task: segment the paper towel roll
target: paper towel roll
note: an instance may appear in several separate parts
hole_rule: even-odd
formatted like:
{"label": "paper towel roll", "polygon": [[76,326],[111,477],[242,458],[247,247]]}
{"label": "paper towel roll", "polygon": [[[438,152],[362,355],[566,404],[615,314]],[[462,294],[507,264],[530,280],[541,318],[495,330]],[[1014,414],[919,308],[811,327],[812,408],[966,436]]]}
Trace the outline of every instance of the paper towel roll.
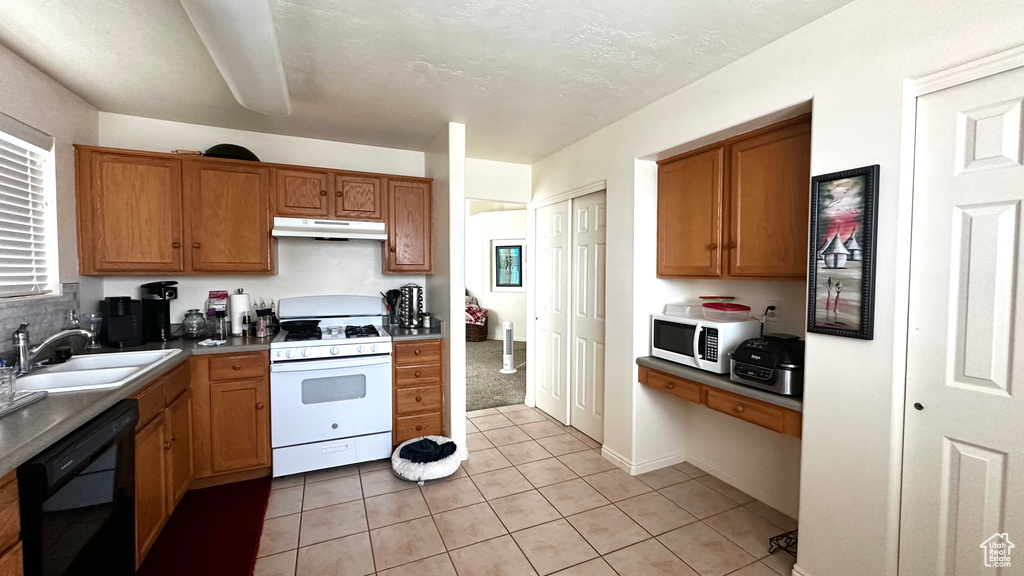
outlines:
{"label": "paper towel roll", "polygon": [[231,335],[242,335],[243,331],[242,321],[242,317],[245,312],[250,312],[251,308],[250,294],[231,294],[229,297],[229,302],[231,325]]}

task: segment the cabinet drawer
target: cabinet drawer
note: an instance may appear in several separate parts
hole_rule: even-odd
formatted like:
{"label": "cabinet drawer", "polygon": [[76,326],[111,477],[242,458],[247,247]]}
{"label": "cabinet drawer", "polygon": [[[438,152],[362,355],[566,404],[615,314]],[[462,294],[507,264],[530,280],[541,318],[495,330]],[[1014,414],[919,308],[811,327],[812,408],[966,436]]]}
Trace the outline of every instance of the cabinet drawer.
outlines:
{"label": "cabinet drawer", "polygon": [[11,472],[0,481],[0,550],[5,550],[17,543],[19,539],[20,525],[20,515],[18,485],[15,472]]}
{"label": "cabinet drawer", "polygon": [[209,359],[209,379],[213,381],[234,380],[263,377],[266,373],[268,360],[260,353],[255,354],[233,355],[218,355]]}
{"label": "cabinet drawer", "polygon": [[440,411],[442,404],[442,392],[440,386],[431,386],[433,387],[413,388],[400,389],[396,391],[396,412],[399,414],[409,414],[432,411]]}
{"label": "cabinet drawer", "polygon": [[395,381],[396,387],[401,387],[431,385],[441,384],[441,366],[438,364],[430,366],[424,366],[402,367],[395,369]]}
{"label": "cabinet drawer", "polygon": [[397,444],[416,437],[427,435],[439,435],[443,434],[443,419],[440,412],[421,415],[400,417],[396,419],[395,434],[395,443]]}
{"label": "cabinet drawer", "polygon": [[394,357],[396,365],[401,366],[439,364],[441,360],[441,340],[428,340],[426,341],[419,341],[395,343],[394,347],[395,353]]}
{"label": "cabinet drawer", "polygon": [[712,409],[780,433],[786,433],[786,414],[787,410],[767,404],[749,399],[720,390],[709,388],[707,392],[707,406]]}
{"label": "cabinet drawer", "polygon": [[189,389],[191,376],[188,362],[184,362],[171,371],[164,377],[165,383],[166,404],[170,404],[184,392]]}
{"label": "cabinet drawer", "polygon": [[649,386],[663,391],[688,401],[696,403],[701,403],[701,386],[694,382],[685,379],[674,377],[664,373],[649,369],[646,383],[645,384]]}
{"label": "cabinet drawer", "polygon": [[140,392],[136,393],[135,397],[138,403],[139,417],[136,430],[140,430],[144,427],[163,411],[166,405],[165,386],[165,378],[162,377],[155,382],[149,385]]}

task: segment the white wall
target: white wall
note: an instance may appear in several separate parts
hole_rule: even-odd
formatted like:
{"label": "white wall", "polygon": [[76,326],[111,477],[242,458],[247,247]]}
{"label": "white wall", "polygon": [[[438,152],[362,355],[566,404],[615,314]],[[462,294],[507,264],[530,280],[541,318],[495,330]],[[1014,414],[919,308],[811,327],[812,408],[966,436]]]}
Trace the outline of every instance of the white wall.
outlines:
{"label": "white wall", "polygon": [[813,100],[812,173],[818,174],[877,163],[881,165],[879,210],[875,340],[867,341],[808,334],[800,497],[801,542],[797,570],[811,576],[893,575],[897,565],[901,452],[905,310],[898,308],[907,287],[906,265],[897,265],[908,240],[907,230],[898,226],[906,209],[900,185],[904,81],[1021,44],[1024,34],[1020,0],[902,0],[858,0],[533,165],[534,201],[601,180],[608,180],[608,260],[620,266],[620,275],[609,281],[606,444],[632,463],[653,462],[698,451],[697,438],[678,441],[687,434],[686,411],[659,407],[637,383],[634,357],[649,354],[648,315],[675,289],[655,277],[656,166],[646,159],[734,126]]}
{"label": "white wall", "polygon": [[496,201],[525,203],[529,202],[532,193],[531,170],[531,165],[478,159],[466,158],[466,196],[470,198]]}
{"label": "white wall", "polygon": [[491,273],[493,251],[491,245],[493,240],[526,240],[526,212],[525,208],[521,210],[482,212],[467,218],[465,259],[466,265],[466,287],[472,295],[478,298],[481,306],[488,309],[488,339],[502,339],[502,321],[511,320],[514,324],[514,340],[526,342],[526,292],[492,291]]}
{"label": "white wall", "polygon": [[444,354],[445,358],[445,428],[449,437],[461,448],[460,453],[463,459],[469,458],[465,447],[466,429],[466,355],[463,288],[465,284],[465,193],[466,189],[465,124],[449,123],[435,138],[427,150],[425,163],[426,175],[433,179],[433,233],[432,242],[433,274],[426,277],[426,307],[436,316],[447,322]]}
{"label": "white wall", "polygon": [[[99,117],[99,145],[111,147],[166,152],[176,149],[204,150],[217,143],[234,143],[250,149],[263,161],[422,177],[424,173],[424,153],[322,140],[269,134],[129,116],[100,112]],[[277,252],[278,274],[271,276],[166,276],[181,283],[179,299],[172,303],[172,318],[178,322],[187,308],[201,308],[210,290],[242,288],[258,297],[277,300],[282,297],[324,294],[376,295],[380,292],[411,282],[424,286],[424,275],[383,275],[381,243],[373,241],[323,242],[306,239],[279,239]],[[108,277],[103,280],[103,296],[138,295],[139,284],[164,278],[146,277]]]}

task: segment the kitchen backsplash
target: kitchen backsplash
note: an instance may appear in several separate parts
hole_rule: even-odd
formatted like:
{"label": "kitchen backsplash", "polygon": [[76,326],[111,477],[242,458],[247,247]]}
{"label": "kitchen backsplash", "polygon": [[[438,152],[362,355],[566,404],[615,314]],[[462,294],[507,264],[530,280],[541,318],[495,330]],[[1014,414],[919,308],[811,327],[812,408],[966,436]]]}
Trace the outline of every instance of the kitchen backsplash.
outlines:
{"label": "kitchen backsplash", "polygon": [[42,341],[47,337],[63,329],[67,318],[67,310],[72,309],[79,310],[79,283],[66,283],[61,285],[60,294],[26,298],[0,299],[0,356],[10,361],[13,352],[12,335],[21,323],[28,322],[31,341],[33,345]]}

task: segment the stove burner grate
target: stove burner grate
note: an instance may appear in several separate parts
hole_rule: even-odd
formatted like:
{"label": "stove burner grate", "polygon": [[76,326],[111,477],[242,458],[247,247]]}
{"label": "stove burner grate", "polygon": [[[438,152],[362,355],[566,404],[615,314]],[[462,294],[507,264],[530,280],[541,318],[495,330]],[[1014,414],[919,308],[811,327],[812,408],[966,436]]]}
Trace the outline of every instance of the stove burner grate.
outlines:
{"label": "stove burner grate", "polygon": [[286,342],[293,341],[297,341],[320,340],[322,336],[322,331],[318,328],[314,328],[312,329],[308,329],[288,331],[285,340]]}
{"label": "stove burner grate", "polygon": [[347,326],[345,329],[345,334],[346,338],[377,337],[379,334],[375,326],[371,325],[366,325],[364,326]]}

